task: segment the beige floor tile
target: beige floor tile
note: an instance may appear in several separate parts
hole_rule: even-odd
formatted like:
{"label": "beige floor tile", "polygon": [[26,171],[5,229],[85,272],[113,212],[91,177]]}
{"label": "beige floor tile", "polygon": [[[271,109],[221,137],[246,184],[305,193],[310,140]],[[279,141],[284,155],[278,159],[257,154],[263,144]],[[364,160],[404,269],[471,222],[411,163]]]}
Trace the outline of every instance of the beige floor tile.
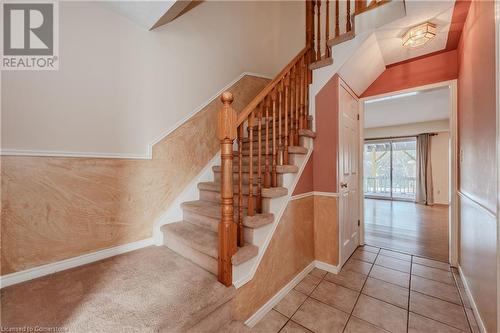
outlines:
{"label": "beige floor tile", "polygon": [[456,286],[428,279],[413,275],[411,279],[411,289],[418,292],[444,300],[455,303],[459,305],[462,305],[460,297],[458,290]]}
{"label": "beige floor tile", "polygon": [[328,281],[323,280],[318,286],[311,295],[315,299],[348,313],[351,313],[358,296],[358,292],[352,290]]}
{"label": "beige floor tile", "polygon": [[359,248],[369,252],[378,253],[380,249],[381,248],[373,246],[367,245],[363,245],[365,246],[360,246]]}
{"label": "beige floor tile", "polygon": [[349,317],[348,314],[339,310],[322,303],[311,298],[308,298],[295,314],[292,318],[292,320],[312,331],[318,333],[331,333],[342,332],[343,329]]}
{"label": "beige floor tile", "polygon": [[346,270],[342,270],[340,273],[336,274],[329,273],[325,276],[325,280],[329,281],[354,290],[356,291],[360,291],[367,277],[366,275],[360,274],[352,271]]}
{"label": "beige floor tile", "polygon": [[362,291],[362,293],[370,296],[384,301],[405,309],[408,309],[408,299],[409,293],[408,289],[380,280],[372,278],[368,278]]}
{"label": "beige floor tile", "polygon": [[273,308],[277,311],[286,316],[290,318],[305,300],[308,296],[298,291],[292,290]]}
{"label": "beige floor tile", "polygon": [[304,294],[309,295],[319,283],[322,279],[315,276],[308,274],[294,289]]}
{"label": "beige floor tile", "polygon": [[368,275],[371,268],[373,264],[363,261],[351,258],[346,262],[346,263],[342,269],[344,270],[348,270],[356,272],[364,275]]}
{"label": "beige floor tile", "polygon": [[405,254],[399,252],[387,250],[385,249],[381,249],[379,253],[381,255],[387,256],[398,259],[407,261],[411,261],[411,255]]}
{"label": "beige floor tile", "polygon": [[453,276],[451,272],[436,268],[429,267],[417,264],[412,264],[412,274],[415,275],[433,280],[453,285],[455,284]]}
{"label": "beige floor tile", "polygon": [[466,315],[468,319],[470,326],[472,330],[472,333],[480,333],[480,330],[476,320],[473,312],[472,309],[468,308],[465,308]]}
{"label": "beige floor tile", "polygon": [[366,251],[360,248],[358,248],[351,257],[351,258],[364,261],[367,262],[372,263],[374,262],[376,257],[377,257],[377,254],[372,252]]}
{"label": "beige floor tile", "polygon": [[322,279],[327,273],[328,272],[318,268],[314,268],[309,274],[317,277]]}
{"label": "beige floor tile", "polygon": [[283,328],[280,332],[281,333],[306,333],[311,332],[311,331],[292,321],[289,321]]}
{"label": "beige floor tile", "polygon": [[252,329],[252,332],[261,333],[272,333],[277,332],[284,326],[288,319],[288,318],[274,310],[269,311]]}
{"label": "beige floor tile", "polygon": [[450,265],[447,263],[430,259],[418,257],[413,257],[413,263],[422,265],[426,266],[445,270],[450,271]]}
{"label": "beige floor tile", "polygon": [[384,330],[381,328],[376,327],[376,326],[353,316],[351,316],[348,323],[345,328],[344,333],[386,333],[389,331]]}
{"label": "beige floor tile", "polygon": [[410,273],[411,267],[411,262],[391,257],[380,255],[376,258],[375,264],[381,266],[382,266],[400,271],[407,273]]}
{"label": "beige floor tile", "polygon": [[468,323],[465,314],[464,308],[461,306],[435,298],[421,294],[417,292],[411,291],[410,296],[410,311],[411,311],[446,324],[461,330],[468,331],[469,329]]}
{"label": "beige floor tile", "polygon": [[406,332],[407,326],[407,311],[398,307],[362,294],[357,303],[353,312],[353,315],[374,325],[394,333]]}
{"label": "beige floor tile", "polygon": [[380,266],[374,265],[370,273],[371,277],[391,283],[398,285],[405,288],[409,288],[410,274],[398,271]]}
{"label": "beige floor tile", "polygon": [[409,316],[408,333],[431,333],[429,332],[436,333],[461,333],[462,331],[452,327],[436,321],[419,315],[414,313],[410,312]]}

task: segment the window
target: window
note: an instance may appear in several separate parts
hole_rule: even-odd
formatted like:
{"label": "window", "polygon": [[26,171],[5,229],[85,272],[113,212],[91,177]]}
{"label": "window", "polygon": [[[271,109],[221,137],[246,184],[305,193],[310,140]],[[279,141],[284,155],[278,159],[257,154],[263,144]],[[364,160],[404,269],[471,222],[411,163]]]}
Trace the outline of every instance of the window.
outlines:
{"label": "window", "polygon": [[405,200],[414,201],[416,192],[416,138],[411,138],[393,139],[370,141],[366,142],[364,148],[364,190],[365,196],[401,200]]}

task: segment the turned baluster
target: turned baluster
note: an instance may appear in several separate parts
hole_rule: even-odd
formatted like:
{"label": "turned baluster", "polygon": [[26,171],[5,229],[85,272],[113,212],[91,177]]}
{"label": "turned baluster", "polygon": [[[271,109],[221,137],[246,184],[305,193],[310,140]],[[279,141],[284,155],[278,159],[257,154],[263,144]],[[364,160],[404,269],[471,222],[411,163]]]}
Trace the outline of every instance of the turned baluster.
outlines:
{"label": "turned baluster", "polygon": [[301,93],[300,95],[301,77],[301,68],[299,63],[297,63],[296,66],[295,92],[295,99],[294,116],[295,124],[294,141],[294,145],[297,146],[299,145],[299,135],[300,123],[299,125],[300,117],[300,99]]}
{"label": "turned baluster", "polygon": [[277,165],[283,165],[283,151],[282,132],[282,103],[283,85],[283,81],[281,81],[278,85],[278,148]]}
{"label": "turned baluster", "polygon": [[231,106],[233,99],[232,93],[225,92],[220,96],[224,107],[218,112],[217,123],[217,136],[220,141],[221,147],[221,219],[218,229],[218,280],[226,286],[232,286],[232,265],[231,258],[236,253],[237,229],[234,222],[233,175],[233,142],[236,137],[236,133],[237,113]]}
{"label": "turned baluster", "polygon": [[[338,37],[340,34],[340,25],[339,0],[335,0],[335,37]],[[348,0],[349,3],[350,0]]]}
{"label": "turned baluster", "polygon": [[326,16],[325,26],[325,58],[329,58],[330,56],[330,47],[328,46],[329,36],[329,28],[330,30],[329,23],[329,19],[330,21],[329,15],[330,9],[329,0],[326,0],[326,4],[325,2],[326,8],[325,18]]}
{"label": "turned baluster", "polygon": [[294,146],[295,133],[295,119],[294,115],[295,99],[295,67],[292,67],[290,75],[290,126],[291,128],[289,134],[289,144],[290,146]]}
{"label": "turned baluster", "polygon": [[257,187],[256,202],[256,206],[257,212],[261,213],[262,211],[261,193],[262,187],[262,162],[261,164],[262,156],[262,137],[261,139],[262,133],[262,102],[258,107],[258,164],[258,172]]}
{"label": "turned baluster", "polygon": [[350,12],[351,10],[350,5],[351,7],[350,0],[348,0],[347,3],[347,9],[346,32],[350,32],[352,28],[351,23],[351,14]]}
{"label": "turned baluster", "polygon": [[316,1],[317,13],[317,34],[316,39],[317,37],[317,43],[316,47],[317,47],[316,55],[316,59],[317,61],[321,59],[321,13],[320,15],[321,1],[319,0]]}
{"label": "turned baluster", "polygon": [[305,105],[305,92],[306,72],[306,66],[303,58],[301,61],[301,74],[300,87],[301,91],[300,98],[301,96],[300,105],[300,129],[304,129],[306,126]]}
{"label": "turned baluster", "polygon": [[277,133],[276,128],[276,105],[277,93],[276,89],[273,91],[271,95],[272,103],[272,159],[271,182],[271,186],[276,188],[277,184],[277,175],[276,171],[277,161],[277,154],[276,133]]}
{"label": "turned baluster", "polygon": [[308,64],[309,64],[315,61],[315,57],[314,52],[309,52],[314,49],[314,1],[310,1],[306,0],[306,45],[309,49],[308,54],[307,52],[308,58]]}
{"label": "turned baluster", "polygon": [[284,120],[285,124],[284,135],[284,143],[283,160],[283,164],[288,166],[289,162],[289,157],[288,150],[289,140],[288,135],[289,137],[288,123],[289,101],[290,95],[289,97],[290,83],[290,74],[287,74],[284,80],[284,95],[285,93],[284,99],[285,103],[284,108],[285,119]]}
{"label": "turned baluster", "polygon": [[265,125],[266,123],[265,132],[265,163],[264,184],[264,188],[269,188],[271,184],[270,162],[269,159],[270,155],[269,144],[269,115],[270,101],[269,96],[266,100],[265,105]]}
{"label": "turned baluster", "polygon": [[[304,110],[305,128],[310,129],[309,122],[309,82],[306,76],[306,80],[304,82],[304,91],[305,89],[304,98]],[[308,72],[307,68],[306,70],[306,74]]]}
{"label": "turned baluster", "polygon": [[[249,216],[255,216],[255,208],[253,194],[253,142],[254,120],[254,115],[255,111],[252,111],[249,116],[248,120],[249,136],[249,185],[248,200],[248,204],[247,208]],[[242,244],[238,244],[243,247],[243,242]]]}
{"label": "turned baluster", "polygon": [[243,123],[238,128],[238,187],[238,222],[237,235],[238,245],[242,246],[241,245],[243,240],[243,189],[242,191],[243,185],[243,170],[242,166],[243,154]]}

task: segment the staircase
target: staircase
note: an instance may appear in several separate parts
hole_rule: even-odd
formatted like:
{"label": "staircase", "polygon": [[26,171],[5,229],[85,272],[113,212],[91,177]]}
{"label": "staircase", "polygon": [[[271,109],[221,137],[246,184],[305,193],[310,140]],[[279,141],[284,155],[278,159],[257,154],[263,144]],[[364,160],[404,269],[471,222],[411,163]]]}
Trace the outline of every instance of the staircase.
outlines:
{"label": "staircase", "polygon": [[[265,251],[267,244],[265,240],[272,237],[279,213],[286,205],[300,170],[304,167],[312,146],[311,142],[315,137],[312,127],[312,118],[309,114],[309,87],[312,82],[312,70],[332,64],[331,47],[354,38],[354,17],[347,6],[347,22],[345,32],[339,33],[338,0],[336,4],[335,38],[330,39],[328,34],[329,28],[327,23],[325,35],[321,39],[320,10],[322,1],[306,1],[306,46],[292,60],[238,115],[232,107],[233,97],[229,91],[221,95],[222,106],[218,114],[217,135],[221,145],[221,163],[212,168],[212,181],[198,183],[199,200],[182,202],[183,220],[161,226],[166,246],[216,276],[220,282],[229,287],[234,283],[234,274],[257,267],[259,258]],[[357,10],[375,8],[379,2],[354,1]],[[238,322],[230,325],[240,328]],[[327,9],[330,1],[324,1]],[[223,326],[226,321],[215,324]],[[328,9],[325,18],[329,21]],[[313,31],[317,29],[316,39]],[[201,323],[195,327],[201,329]]]}

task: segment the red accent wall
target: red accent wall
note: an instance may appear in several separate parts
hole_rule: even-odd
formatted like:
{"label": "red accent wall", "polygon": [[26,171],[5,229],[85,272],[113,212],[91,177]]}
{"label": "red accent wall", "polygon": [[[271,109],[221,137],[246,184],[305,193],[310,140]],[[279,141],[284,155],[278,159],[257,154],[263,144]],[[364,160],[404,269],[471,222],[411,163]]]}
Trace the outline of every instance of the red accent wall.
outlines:
{"label": "red accent wall", "polygon": [[455,79],[458,77],[458,66],[457,51],[454,50],[446,52],[440,53],[406,62],[401,63],[397,65],[389,67],[368,87],[361,97],[372,96],[430,84]]}
{"label": "red accent wall", "polygon": [[312,192],[313,190],[313,163],[314,153],[312,153],[308,161],[294,190],[293,195],[297,195],[305,193]]}
{"label": "red accent wall", "polygon": [[314,143],[314,162],[313,167],[314,191],[327,192],[337,192],[337,172],[338,150],[338,79],[338,75],[335,75],[318,93],[315,98],[316,135]]}

